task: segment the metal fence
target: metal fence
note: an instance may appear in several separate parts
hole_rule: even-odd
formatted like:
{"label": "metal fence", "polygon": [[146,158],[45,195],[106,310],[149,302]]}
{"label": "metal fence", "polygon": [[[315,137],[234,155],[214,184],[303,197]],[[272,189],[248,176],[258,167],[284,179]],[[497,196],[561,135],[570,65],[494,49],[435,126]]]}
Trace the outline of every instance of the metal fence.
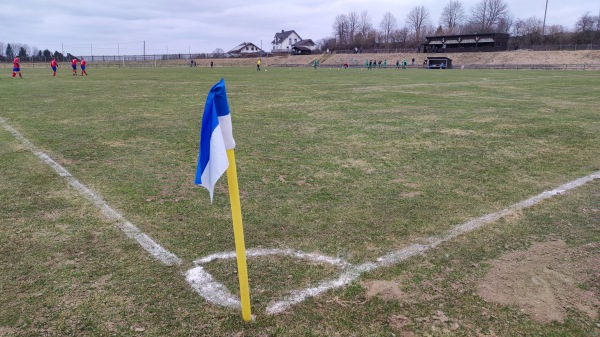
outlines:
{"label": "metal fence", "polygon": [[567,51],[590,50],[600,50],[600,44],[549,44],[545,45],[524,45],[512,46],[511,50],[515,50],[520,49],[520,50],[543,51]]}
{"label": "metal fence", "polygon": [[[149,62],[173,60],[196,60],[213,59],[238,58],[243,56],[224,53],[179,53],[177,54],[126,55],[87,55],[75,56],[78,58],[84,58],[90,62],[110,62],[114,63],[118,62],[122,63],[131,62]],[[449,49],[445,52],[471,52],[494,51],[528,50],[535,51],[567,51],[590,50],[600,50],[600,44],[558,44],[536,45],[517,45],[509,43],[509,50],[500,50],[496,48],[467,48]],[[414,53],[421,52],[423,48],[411,47],[401,48],[388,48],[384,49],[378,48],[354,50],[330,50],[329,54],[360,54],[367,53],[371,54],[376,53],[388,54],[409,53]],[[30,62],[49,62],[53,57],[35,56],[31,56],[21,59],[21,63]],[[270,57],[276,55],[269,52],[255,53],[250,57]],[[12,63],[12,59],[0,55],[0,62],[7,63]],[[69,56],[65,56],[57,60],[62,63],[70,61]],[[314,52],[319,54],[319,50]]]}
{"label": "metal fence", "polygon": [[464,69],[498,69],[502,70],[504,69],[508,70],[512,69],[517,70],[596,70],[596,71],[600,70],[600,64],[533,64],[509,64],[487,65],[480,65],[472,64],[458,67]]}
{"label": "metal fence", "polygon": [[[238,55],[233,55],[225,53],[197,53],[185,54],[165,54],[131,55],[86,55],[74,56],[78,59],[84,58],[89,62],[149,62],[175,60],[192,60],[236,58],[243,57]],[[25,58],[21,58],[21,62],[50,62],[53,57],[35,56],[29,56]],[[252,55],[252,57],[270,57],[274,54],[265,52]],[[72,57],[64,56],[57,58],[57,61],[62,63],[70,61]],[[0,56],[0,61],[6,63],[12,63],[13,59]]]}
{"label": "metal fence", "polygon": [[[591,70],[600,71],[600,64],[521,64],[489,64],[491,65],[483,64],[467,64],[463,65],[455,65],[453,69],[484,69],[507,70]],[[362,64],[349,64],[346,66],[342,64],[328,64],[324,65],[319,65],[319,68],[367,68]],[[297,64],[274,64],[269,67],[286,67],[295,68],[300,67],[313,68],[312,64],[301,65]],[[396,65],[388,65],[385,67],[373,67],[374,70],[396,69]],[[424,69],[422,65],[416,65],[418,64],[410,65],[410,64],[405,67],[412,69]]]}

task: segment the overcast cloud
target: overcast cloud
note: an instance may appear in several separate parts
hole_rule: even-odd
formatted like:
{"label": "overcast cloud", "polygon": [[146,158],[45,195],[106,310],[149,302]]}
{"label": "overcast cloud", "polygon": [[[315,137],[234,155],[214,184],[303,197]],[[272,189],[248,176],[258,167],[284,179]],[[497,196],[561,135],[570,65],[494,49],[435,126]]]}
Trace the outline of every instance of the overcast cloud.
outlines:
{"label": "overcast cloud", "polygon": [[[69,52],[75,55],[90,55],[143,54],[145,40],[146,54],[213,52],[217,47],[227,51],[243,42],[251,42],[267,51],[271,51],[271,42],[276,32],[283,30],[294,30],[304,39],[312,39],[316,42],[332,35],[332,25],[336,16],[354,11],[358,13],[367,10],[376,29],[385,12],[390,11],[397,20],[398,27],[404,27],[407,13],[416,6],[425,6],[431,13],[433,25],[437,27],[442,8],[451,0],[437,1],[431,0],[311,1],[230,0],[226,1],[171,0],[167,1],[149,0],[116,0],[72,1],[26,0],[22,1],[0,0],[0,42],[11,43],[21,43],[44,50]],[[593,15],[598,15],[600,4],[590,0],[553,1],[548,2],[547,25],[559,24],[573,30],[576,20],[588,11]],[[506,0],[513,17],[523,19],[534,16],[543,19],[546,0]],[[461,0],[467,11],[479,0]]]}

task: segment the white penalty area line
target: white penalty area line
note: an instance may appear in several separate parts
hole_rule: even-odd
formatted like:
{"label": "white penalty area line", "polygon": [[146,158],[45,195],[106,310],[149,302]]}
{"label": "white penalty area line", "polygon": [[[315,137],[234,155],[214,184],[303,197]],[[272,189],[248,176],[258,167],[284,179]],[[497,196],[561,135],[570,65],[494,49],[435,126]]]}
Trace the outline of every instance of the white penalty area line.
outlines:
{"label": "white penalty area line", "polygon": [[121,229],[129,238],[133,239],[153,257],[165,265],[169,266],[181,264],[181,259],[167,250],[124,218],[121,214],[109,206],[103,198],[97,193],[83,184],[75,178],[62,166],[56,162],[45,153],[40,150],[27,139],[18,131],[6,123],[4,119],[0,117],[0,124],[17,139],[23,144],[37,157],[44,163],[48,165],[60,176],[66,179],[70,186],[80,193],[82,196],[96,205],[107,219],[116,223],[117,227]]}

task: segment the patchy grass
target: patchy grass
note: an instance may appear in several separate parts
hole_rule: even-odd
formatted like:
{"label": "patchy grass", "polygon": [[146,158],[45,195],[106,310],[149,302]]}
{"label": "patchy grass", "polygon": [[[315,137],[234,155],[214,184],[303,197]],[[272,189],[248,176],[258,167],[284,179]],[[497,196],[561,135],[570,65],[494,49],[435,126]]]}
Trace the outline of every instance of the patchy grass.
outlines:
{"label": "patchy grass", "polygon": [[[233,68],[178,68],[170,69],[93,69],[88,77],[73,77],[63,70],[56,79],[45,69],[28,69],[23,80],[0,79],[0,117],[71,172],[79,180],[99,193],[113,208],[185,262],[184,266],[169,268],[160,265],[100,215],[97,211],[4,130],[0,129],[0,307],[0,335],[263,335],[388,335],[394,334],[507,335],[598,335],[598,321],[572,309],[563,323],[539,323],[513,305],[489,304],[476,293],[477,284],[491,268],[491,260],[553,237],[574,248],[599,241],[597,208],[600,192],[598,181],[471,234],[446,243],[424,256],[367,274],[351,285],[308,300],[281,315],[267,316],[263,309],[274,297],[336,275],[334,268],[278,257],[249,259],[250,283],[257,321],[243,324],[238,312],[208,304],[192,291],[180,274],[198,257],[234,249],[225,180],[218,184],[212,206],[205,191],[193,185],[201,112],[208,88],[224,76],[232,110],[247,248],[291,248],[363,263],[469,220],[502,208],[600,169],[600,130],[594,89],[600,86],[596,72],[494,71],[359,70],[270,68],[268,72]],[[410,300],[366,296],[370,280],[394,281]],[[233,261],[207,265],[211,272],[237,294]],[[598,295],[600,286],[593,280],[581,279],[578,286]]]}

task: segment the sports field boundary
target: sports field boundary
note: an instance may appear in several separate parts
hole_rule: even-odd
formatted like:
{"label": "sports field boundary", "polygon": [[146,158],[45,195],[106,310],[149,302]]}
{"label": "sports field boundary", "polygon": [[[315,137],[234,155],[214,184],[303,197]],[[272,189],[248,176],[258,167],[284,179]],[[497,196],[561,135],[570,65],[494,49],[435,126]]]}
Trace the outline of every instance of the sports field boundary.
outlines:
{"label": "sports field boundary", "polygon": [[[378,258],[373,262],[367,262],[360,264],[351,264],[341,259],[288,249],[247,249],[247,257],[257,257],[269,255],[282,255],[316,263],[325,263],[340,267],[341,273],[339,277],[321,281],[310,287],[291,291],[281,299],[271,301],[266,309],[266,313],[272,315],[278,314],[311,297],[317,296],[327,291],[345,286],[357,279],[364,273],[380,268],[394,265],[415,256],[421,255],[443,243],[492,223],[504,217],[512,215],[556,196],[600,178],[600,170],[585,176],[568,182],[554,189],[545,191],[498,211],[469,220],[435,236],[417,239],[412,244]],[[183,261],[174,254],[167,250],[124,218],[120,213],[109,206],[99,194],[87,187],[69,173],[66,169],[40,150],[0,116],[0,124],[40,160],[51,167],[59,176],[65,178],[69,185],[100,209],[105,218],[112,222],[130,238],[134,240],[155,259],[167,266],[175,266],[182,265]],[[235,257],[235,252],[221,252],[194,260],[194,267],[182,273],[190,287],[209,302],[220,306],[241,309],[240,302],[223,284],[215,280],[212,275],[205,271],[201,265],[219,259],[230,259]]]}
{"label": "sports field boundary", "polygon": [[80,193],[86,199],[92,202],[102,213],[109,221],[115,222],[116,226],[120,229],[130,238],[134,240],[152,256],[164,265],[171,266],[181,264],[181,260],[172,253],[167,250],[124,218],[121,214],[108,205],[100,195],[83,184],[75,178],[62,166],[56,162],[45,153],[41,151],[12,126],[8,125],[4,119],[0,116],[0,124],[18,140],[29,150],[44,163],[51,167],[59,176],[65,178],[70,186]]}

